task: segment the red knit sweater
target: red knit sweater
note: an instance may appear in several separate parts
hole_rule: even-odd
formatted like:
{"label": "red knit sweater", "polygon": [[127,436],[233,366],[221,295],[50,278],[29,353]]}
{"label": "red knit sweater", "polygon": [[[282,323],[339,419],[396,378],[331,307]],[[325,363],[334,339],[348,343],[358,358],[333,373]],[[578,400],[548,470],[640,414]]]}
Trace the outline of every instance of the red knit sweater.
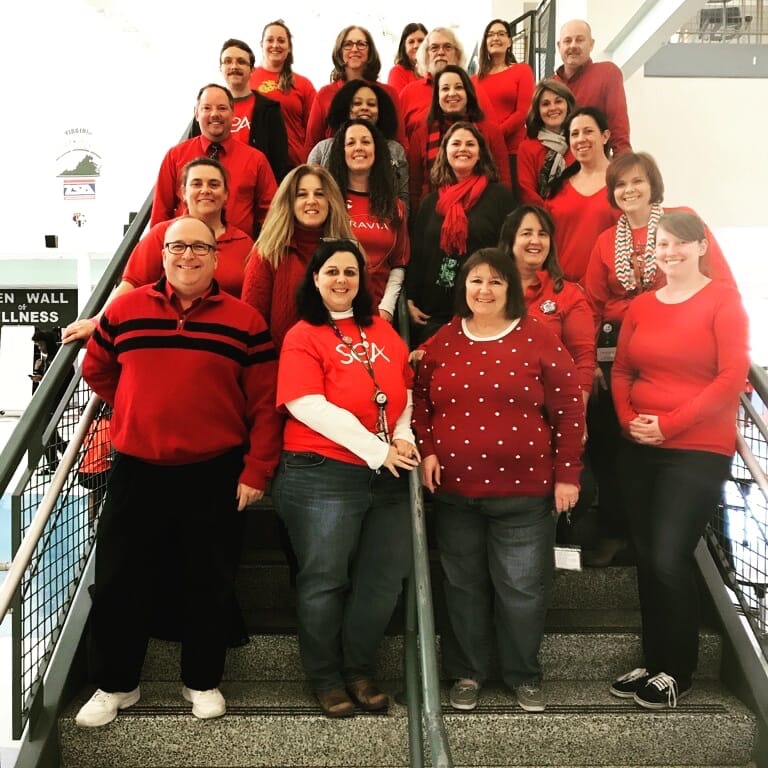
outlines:
{"label": "red knit sweater", "polygon": [[554,482],[580,483],[583,424],[583,403],[572,358],[551,331],[534,318],[524,317],[512,331],[495,340],[474,340],[466,335],[460,318],[454,318],[422,346],[426,354],[421,362],[414,387],[414,426],[422,456],[437,455],[442,470],[441,490],[467,497],[547,496],[553,493]]}
{"label": "red knit sweater", "polygon": [[219,290],[214,280],[211,291],[182,313],[173,292],[164,279],[154,285],[145,285],[118,297],[108,305],[97,329],[88,344],[82,374],[93,390],[114,408],[111,424],[112,442],[118,451],[152,463],[174,465],[202,462],[242,447],[245,464],[239,480],[253,488],[264,489],[276,466],[280,449],[282,420],[275,407],[277,364],[276,353],[261,315],[237,299]]}
{"label": "red knit sweater", "polygon": [[286,332],[298,319],[298,310],[296,300],[296,292],[303,278],[310,258],[323,236],[323,229],[311,230],[295,227],[293,239],[282,258],[276,271],[258,252],[255,247],[246,266],[241,299],[256,308],[266,320],[276,346],[279,350]]}
{"label": "red knit sweater", "polygon": [[659,427],[665,438],[662,448],[698,450],[731,455],[735,448],[736,420],[739,393],[745,389],[749,363],[747,317],[736,289],[719,281],[712,281],[692,297],[678,304],[663,304],[657,297],[656,292],[642,294],[632,301],[622,323],[612,374],[612,394],[619,422],[624,430],[628,430],[629,422],[639,413],[659,415]]}

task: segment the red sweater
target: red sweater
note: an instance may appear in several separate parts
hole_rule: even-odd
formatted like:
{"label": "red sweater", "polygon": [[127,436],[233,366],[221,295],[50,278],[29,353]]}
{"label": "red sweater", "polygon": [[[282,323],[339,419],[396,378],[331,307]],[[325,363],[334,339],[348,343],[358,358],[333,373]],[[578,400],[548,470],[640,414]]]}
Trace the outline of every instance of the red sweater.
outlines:
{"label": "red sweater", "polygon": [[[545,201],[538,193],[538,177],[546,159],[547,149],[537,138],[531,138],[526,136],[520,143],[517,150],[517,168],[518,182],[522,203],[545,207]],[[565,154],[566,165],[572,162],[572,156],[569,149]]]}
{"label": "red sweater", "polygon": [[280,91],[277,84],[280,75],[258,66],[252,70],[249,82],[250,88],[280,103],[281,110],[287,131],[289,160],[293,167],[305,162],[306,126],[316,95],[316,90],[310,80],[293,72],[294,87],[287,92]]}
{"label": "red sweater", "polygon": [[535,317],[549,327],[562,342],[574,360],[578,374],[579,386],[585,391],[590,392],[592,388],[593,376],[596,365],[596,346],[593,314],[582,288],[576,284],[564,280],[561,292],[555,293],[552,279],[548,272],[542,271],[537,273],[538,282],[527,286],[524,291],[524,296],[529,315]]}
{"label": "red sweater", "polygon": [[501,128],[509,155],[517,154],[518,145],[525,136],[525,119],[531,103],[535,86],[533,72],[530,66],[524,63],[515,63],[504,71],[488,75],[481,79],[477,74],[471,77],[478,94],[482,92],[493,105],[496,118],[496,124]]}
{"label": "red sweater", "polygon": [[395,64],[388,74],[387,83],[396,90],[399,94],[405,86],[419,79],[417,73],[413,70],[407,68],[400,64]]}
{"label": "red sweater", "polygon": [[563,64],[558,68],[553,78],[566,84],[575,96],[577,106],[593,106],[602,110],[606,115],[611,133],[610,144],[616,154],[631,151],[629,120],[622,72],[614,63],[607,61],[594,63],[590,58],[570,79],[566,78]]}
{"label": "red sweater", "polygon": [[[218,249],[217,254],[218,263],[214,275],[222,290],[238,298],[241,294],[245,262],[254,242],[250,237],[236,227],[228,225],[222,235],[217,238]],[[166,231],[174,219],[161,222],[151,228],[135,247],[124,269],[122,280],[128,282],[135,287],[156,282],[163,276],[162,251]]]}
{"label": "red sweater", "polygon": [[660,429],[665,438],[662,448],[708,451],[731,456],[735,449],[736,419],[739,394],[745,389],[750,360],[749,355],[747,318],[736,289],[720,281],[712,281],[692,297],[678,304],[663,304],[654,292],[641,294],[630,305],[622,323],[612,374],[612,394],[619,422],[626,432],[630,421],[639,413],[658,415]]}
{"label": "red sweater", "polygon": [[[327,123],[327,119],[332,100],[340,89],[347,83],[343,80],[337,80],[323,87],[318,91],[310,113],[307,125],[304,152],[304,161],[308,156],[317,143],[323,139],[332,137],[333,133]],[[399,94],[396,89],[386,83],[376,82],[377,85],[385,90],[391,98],[398,118],[398,132],[393,138],[405,147],[407,143],[402,116]]]}
{"label": "red sweater", "polygon": [[[432,165],[429,161],[428,150],[428,144],[431,128],[425,120],[412,133],[407,150],[410,198],[410,210],[414,212],[418,211],[420,203],[433,188],[430,181],[430,174]],[[512,188],[511,176],[507,150],[503,135],[498,126],[491,120],[485,119],[474,124],[484,137],[497,168],[500,183],[507,187]]]}
{"label": "red sweater", "polygon": [[294,238],[287,248],[276,270],[259,254],[258,247],[255,247],[246,265],[241,298],[259,311],[266,320],[276,347],[280,349],[286,332],[298,319],[296,292],[304,276],[309,260],[324,234],[322,229],[312,230],[303,229],[297,226],[294,231]]}
{"label": "red sweater", "polygon": [[[355,361],[347,346],[342,343],[329,325],[315,326],[301,320],[287,333],[280,356],[276,404],[280,407],[302,396],[321,394],[330,402],[351,412],[372,433],[376,434],[379,409],[373,401],[374,384],[363,363]],[[407,403],[407,391],[412,385],[412,369],[408,361],[409,351],[403,340],[384,319],[374,316],[372,325],[364,329],[369,344],[368,351],[378,386],[387,396],[386,413],[389,430],[393,430]],[[364,466],[364,461],[345,447],[323,436],[289,415],[285,426],[284,449],[289,451],[314,452],[333,459]],[[347,318],[336,321],[340,332],[349,336],[359,345],[360,335],[354,319]],[[362,355],[361,347],[357,347],[358,354]]]}
{"label": "red sweater", "polygon": [[552,216],[555,226],[555,240],[557,247],[558,258],[566,278],[571,281],[581,283],[584,277],[592,250],[599,235],[606,229],[616,224],[621,212],[611,207],[608,201],[605,186],[590,196],[584,196],[575,189],[569,179],[564,182],[556,195],[545,201],[545,206]]}
{"label": "red sweater", "polygon": [[366,273],[368,288],[373,300],[373,307],[377,308],[384,294],[390,271],[396,267],[405,267],[410,259],[410,243],[408,235],[405,208],[401,200],[397,199],[400,221],[397,226],[377,218],[370,211],[370,200],[367,194],[348,191],[346,204],[352,230],[355,237],[362,246],[366,260]]}
{"label": "red sweater", "polygon": [[[415,129],[426,120],[432,100],[433,88],[432,76],[428,75],[406,86],[400,93],[400,100],[402,120],[405,127],[405,132],[409,140]],[[483,112],[486,121],[494,121],[496,118],[494,106],[485,93],[477,91],[478,105]]]}
{"label": "red sweater", "polygon": [[[222,142],[224,151],[218,158],[228,173],[229,196],[226,207],[227,221],[251,236],[257,232],[263,222],[277,188],[275,177],[265,155],[260,151],[231,137]],[[150,225],[182,215],[185,211],[185,205],[179,195],[182,169],[187,162],[201,156],[207,156],[211,142],[202,135],[181,142],[167,152],[162,162],[155,187]]]}
{"label": "red sweater", "polygon": [[282,420],[275,407],[277,362],[275,350],[261,315],[237,299],[219,290],[217,283],[187,311],[180,312],[176,296],[164,278],[156,284],[143,286],[118,297],[108,305],[90,342],[83,363],[83,375],[91,388],[114,409],[111,424],[111,437],[116,450],[151,463],[170,465],[190,464],[208,460],[234,449],[243,448],[245,465],[239,480],[255,489],[264,489],[276,466],[279,455]]}
{"label": "red sweater", "polygon": [[512,331],[497,339],[474,341],[465,334],[460,318],[455,317],[424,344],[425,355],[419,366],[414,387],[414,426],[422,456],[437,455],[442,472],[441,491],[466,497],[551,496],[556,481],[579,484],[583,429],[583,404],[573,360],[553,333],[535,319],[525,316]]}
{"label": "red sweater", "polygon": [[[589,261],[584,281],[586,293],[598,319],[616,323],[621,323],[630,303],[637,295],[636,291],[629,292],[617,280],[615,268],[615,247],[616,225],[602,232],[597,240]],[[706,234],[708,242],[708,249],[701,262],[702,270],[715,280],[723,280],[735,287],[735,281],[719,245],[707,227]],[[647,226],[632,231],[633,239],[639,251],[644,251],[647,238]],[[653,288],[661,287],[665,281],[663,273],[657,269]],[[694,212],[689,207],[664,208],[665,213],[680,211]]]}

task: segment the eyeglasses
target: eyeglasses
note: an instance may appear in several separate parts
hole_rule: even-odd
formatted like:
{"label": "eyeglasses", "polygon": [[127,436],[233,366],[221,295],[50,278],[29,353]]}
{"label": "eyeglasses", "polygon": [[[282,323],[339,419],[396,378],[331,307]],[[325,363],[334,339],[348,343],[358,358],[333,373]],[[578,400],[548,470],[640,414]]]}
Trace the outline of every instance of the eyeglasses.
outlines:
{"label": "eyeglasses", "polygon": [[506,30],[497,30],[493,31],[489,31],[486,35],[486,39],[501,38],[508,37],[508,34]]}
{"label": "eyeglasses", "polygon": [[195,256],[203,256],[207,255],[211,252],[216,250],[217,246],[201,242],[188,243],[181,241],[164,242],[165,249],[170,253],[174,255],[181,255],[185,253],[189,248]]}
{"label": "eyeglasses", "polygon": [[444,43],[442,44],[432,44],[428,46],[428,52],[433,54],[437,53],[441,51],[448,53],[454,50],[456,46],[451,43]]}
{"label": "eyeglasses", "polygon": [[347,40],[342,43],[342,48],[345,50],[351,50],[353,47],[359,49],[364,50],[369,47],[369,43],[365,40]]}

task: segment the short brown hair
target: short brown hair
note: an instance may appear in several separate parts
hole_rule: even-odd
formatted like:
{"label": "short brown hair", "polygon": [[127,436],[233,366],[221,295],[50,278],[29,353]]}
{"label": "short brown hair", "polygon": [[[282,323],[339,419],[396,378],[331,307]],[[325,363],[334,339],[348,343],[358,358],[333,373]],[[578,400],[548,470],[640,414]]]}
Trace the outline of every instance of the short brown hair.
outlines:
{"label": "short brown hair", "polygon": [[526,314],[526,307],[519,273],[515,261],[500,249],[488,247],[479,249],[469,256],[462,266],[456,281],[455,298],[455,313],[464,318],[472,317],[472,313],[466,300],[466,292],[465,283],[471,270],[482,265],[487,265],[491,271],[507,282],[507,289],[505,315],[510,320],[522,317]]}
{"label": "short brown hair", "polygon": [[612,159],[606,171],[606,185],[609,204],[614,208],[619,208],[615,200],[615,190],[619,177],[627,173],[635,167],[639,167],[648,179],[650,186],[650,200],[652,204],[659,204],[663,201],[664,191],[664,183],[659,168],[652,156],[645,152],[629,152],[618,155]]}

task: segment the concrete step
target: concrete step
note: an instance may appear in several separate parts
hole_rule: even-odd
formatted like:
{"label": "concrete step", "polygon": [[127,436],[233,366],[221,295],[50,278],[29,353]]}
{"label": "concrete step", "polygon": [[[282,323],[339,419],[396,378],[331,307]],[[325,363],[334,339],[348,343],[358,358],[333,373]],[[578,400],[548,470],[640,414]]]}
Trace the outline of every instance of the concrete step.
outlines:
{"label": "concrete step", "polygon": [[[586,568],[579,572],[555,570],[551,608],[618,609],[638,609],[636,571],[633,566],[617,566],[604,568]],[[250,618],[265,611],[289,607],[295,605],[295,591],[290,587],[288,567],[281,552],[261,550],[249,554],[249,562],[242,563],[239,571],[237,589],[238,599],[249,627],[256,628]],[[442,573],[437,554],[432,552],[431,580],[436,611],[442,604]]]}
{"label": "concrete step", "polygon": [[[228,716],[215,721],[199,721],[190,715],[190,706],[181,697],[179,683],[147,682],[142,685],[142,699],[110,725],[96,729],[79,729],[74,723],[74,714],[93,689],[83,690],[60,719],[61,768],[87,768],[117,766],[123,768],[198,767],[246,768],[283,766],[367,768],[408,765],[406,708],[393,703],[387,714],[364,714],[342,721],[323,718],[307,686],[297,682],[226,682],[221,688],[228,701]],[[446,726],[455,766],[474,766],[585,766],[748,766],[756,733],[753,715],[739,702],[712,682],[699,682],[677,709],[655,714],[608,695],[608,681],[552,681],[544,684],[549,706],[544,714],[523,713],[508,690],[484,688],[478,708],[472,713],[446,712]],[[395,694],[398,686],[389,684],[389,693]]]}
{"label": "concrete step", "polygon": [[[565,680],[574,679],[610,680],[640,665],[641,651],[638,631],[639,617],[633,613],[620,618],[615,615],[587,617],[561,616],[556,612],[550,612],[550,628],[544,636],[540,657],[545,678]],[[292,635],[254,635],[249,644],[229,650],[225,670],[225,679],[233,681],[301,681],[304,677],[301,667],[297,636]],[[180,652],[178,643],[151,640],[141,677],[148,681],[174,681],[179,679],[179,664]],[[382,644],[377,661],[377,679],[399,681],[403,675],[403,640],[401,636],[386,636]],[[720,666],[721,637],[716,633],[704,629],[700,636],[700,657],[697,675],[699,679],[718,679]],[[437,638],[438,663],[441,658]],[[586,624],[594,625],[585,632]],[[614,618],[614,627],[610,623],[609,618]]]}

